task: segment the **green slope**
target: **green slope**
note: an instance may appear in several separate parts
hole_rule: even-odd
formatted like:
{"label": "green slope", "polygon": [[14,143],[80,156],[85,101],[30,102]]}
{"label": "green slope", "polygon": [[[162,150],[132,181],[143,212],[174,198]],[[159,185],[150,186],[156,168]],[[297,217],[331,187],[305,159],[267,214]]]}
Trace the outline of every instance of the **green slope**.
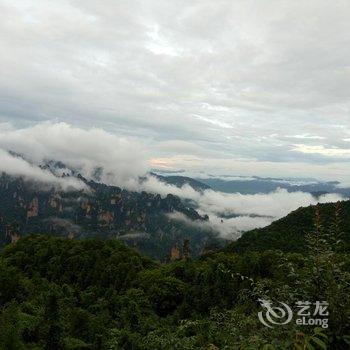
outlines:
{"label": "green slope", "polygon": [[[306,235],[314,230],[314,226],[316,206],[310,206],[308,207],[302,207],[292,212],[285,217],[272,223],[272,224],[264,228],[251,230],[243,234],[241,238],[227,246],[224,250],[229,252],[262,251],[269,249],[278,249],[285,252],[305,252],[306,248]],[[342,237],[345,242],[343,249],[350,250],[350,201],[344,201],[338,203],[339,221],[339,230],[343,233]],[[321,223],[327,231],[334,225],[336,209],[336,204],[332,203],[327,203],[318,205],[321,217]]]}
{"label": "green slope", "polygon": [[[337,204],[323,204],[318,207],[318,230],[314,229],[316,207],[301,208],[266,228],[249,232],[236,242],[228,246],[225,252],[212,253],[195,260],[186,259],[168,264],[161,264],[146,258],[117,240],[84,239],[78,240],[41,235],[29,235],[5,247],[0,253],[0,349],[111,350],[162,350],[185,349],[191,350],[244,349],[348,349],[350,330],[350,258],[349,253],[350,201]],[[298,326],[294,321],[271,329],[264,326],[257,316],[262,309],[258,299],[271,300],[274,304],[283,301],[294,309],[297,301],[328,301],[329,328],[319,329],[314,326]],[[340,237],[348,244],[341,246],[334,241]],[[311,238],[306,239],[306,232],[311,232]]]}

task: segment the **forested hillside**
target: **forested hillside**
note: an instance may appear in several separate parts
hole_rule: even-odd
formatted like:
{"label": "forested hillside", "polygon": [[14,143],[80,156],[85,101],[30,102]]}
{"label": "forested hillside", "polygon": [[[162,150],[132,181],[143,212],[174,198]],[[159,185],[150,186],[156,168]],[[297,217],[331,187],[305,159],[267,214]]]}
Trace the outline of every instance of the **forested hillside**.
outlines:
{"label": "forested hillside", "polygon": [[[225,249],[232,252],[257,251],[263,251],[267,249],[278,249],[285,252],[297,252],[304,253],[307,249],[307,233],[311,232],[314,228],[315,210],[314,206],[300,208],[294,211],[285,217],[272,223],[271,225],[260,229],[255,229],[245,233],[236,241],[228,245]],[[341,232],[341,236],[343,244],[341,248],[345,251],[350,251],[350,201],[343,201],[336,204],[328,203],[317,206],[320,220],[322,225],[326,230],[330,230],[334,227],[336,218],[336,224]]]}
{"label": "forested hillside", "polygon": [[[75,240],[45,236],[27,236],[6,247],[0,254],[0,349],[205,349],[347,349],[349,345],[350,324],[349,320],[350,310],[350,258],[342,243],[342,233],[337,212],[333,206],[333,217],[328,219],[332,224],[323,227],[319,209],[310,208],[314,213],[314,227],[308,232],[303,253],[294,252],[293,247],[298,247],[299,235],[292,236],[288,254],[276,249],[274,242],[257,251],[241,248],[238,253],[222,252],[209,254],[197,260],[185,259],[164,265],[143,257],[117,240],[99,240],[95,239]],[[311,326],[299,326],[292,322],[272,328],[265,327],[258,319],[259,299],[279,301],[292,305],[301,300],[314,302],[326,300],[329,304],[329,329]]]}

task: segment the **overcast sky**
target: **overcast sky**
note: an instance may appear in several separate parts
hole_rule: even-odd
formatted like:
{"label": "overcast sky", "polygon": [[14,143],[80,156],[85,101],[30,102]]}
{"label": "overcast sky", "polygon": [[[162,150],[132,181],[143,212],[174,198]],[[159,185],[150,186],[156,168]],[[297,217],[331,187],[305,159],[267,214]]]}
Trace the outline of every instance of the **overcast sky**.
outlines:
{"label": "overcast sky", "polygon": [[175,0],[108,0],[100,1],[0,0],[0,128],[30,128],[45,121],[64,122],[80,129],[101,128],[109,133],[135,140],[146,151],[150,168],[181,169],[240,175],[281,176],[309,176],[345,182],[350,172],[350,1],[276,0],[257,1],[241,0],[217,1]]}

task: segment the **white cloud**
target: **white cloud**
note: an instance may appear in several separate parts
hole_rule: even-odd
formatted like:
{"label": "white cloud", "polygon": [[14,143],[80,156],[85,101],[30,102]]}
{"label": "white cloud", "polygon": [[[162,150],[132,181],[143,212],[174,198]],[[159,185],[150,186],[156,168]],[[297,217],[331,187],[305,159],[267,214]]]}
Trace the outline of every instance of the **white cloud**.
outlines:
{"label": "white cloud", "polygon": [[303,133],[305,134],[295,135],[286,135],[286,137],[300,139],[304,139],[317,140],[321,140],[325,139],[325,137],[314,135],[309,134],[307,133]]}
{"label": "white cloud", "polygon": [[243,231],[245,231],[256,228],[260,228],[268,225],[271,223],[271,219],[260,217],[241,216],[233,218],[225,219],[224,220],[217,216],[212,214],[209,221],[193,221],[181,213],[177,212],[169,213],[168,217],[174,220],[180,221],[185,223],[189,226],[194,227],[199,227],[204,230],[210,231],[219,232],[220,236],[225,239],[232,240],[238,239],[241,235]]}
{"label": "white cloud", "polygon": [[[148,175],[145,181],[139,183],[139,176],[145,176],[148,170],[148,153],[134,140],[130,138],[121,138],[98,128],[83,129],[72,126],[66,123],[56,123],[44,122],[34,126],[20,129],[8,127],[0,130],[0,170],[16,176],[22,176],[45,183],[57,185],[64,189],[71,187],[80,189],[85,187],[83,183],[73,177],[62,178],[59,173],[54,174],[37,166],[45,160],[63,161],[69,168],[78,169],[85,177],[90,178],[97,166],[103,168],[102,182],[109,184],[116,185],[135,191],[145,190],[149,192],[159,193],[164,196],[171,193],[185,199],[191,199],[198,207],[199,213],[210,215],[210,221],[205,225],[221,232],[224,237],[236,237],[241,231],[256,227],[262,227],[287,214],[298,207],[317,203],[316,199],[308,193],[297,192],[289,193],[285,190],[280,189],[274,192],[267,194],[243,195],[238,193],[230,194],[206,190],[201,193],[186,185],[181,188],[171,186],[159,181],[153,176]],[[168,142],[162,144],[167,147],[192,148],[191,143]],[[320,197],[319,202],[337,201],[343,198],[338,195],[330,194]],[[12,156],[4,150],[11,150],[23,155],[34,163]],[[239,216],[221,220],[221,215],[230,216]]]}
{"label": "white cloud", "polygon": [[200,120],[218,127],[223,128],[232,129],[233,127],[233,125],[227,123],[219,120],[217,119],[209,118],[198,115],[194,115],[194,117]]}
{"label": "white cloud", "polygon": [[137,180],[138,176],[143,175],[147,170],[147,158],[146,153],[141,146],[131,139],[116,136],[99,128],[82,129],[74,127],[66,123],[58,123],[44,122],[31,127],[20,129],[10,129],[0,130],[0,147],[9,150],[19,153],[26,156],[38,164],[44,160],[60,160],[68,166],[80,170],[84,176],[91,177],[96,167],[102,167],[104,171],[102,180],[108,183],[113,183],[126,186],[128,182]]}
{"label": "white cloud", "polygon": [[328,157],[349,157],[350,155],[350,149],[332,148],[327,148],[322,145],[313,146],[301,144],[295,145],[295,148],[292,149],[295,151],[308,154],[319,154]]}
{"label": "white cloud", "polygon": [[10,175],[17,177],[22,177],[28,180],[32,180],[37,181],[41,183],[50,185],[55,186],[64,190],[70,189],[83,190],[81,189],[87,190],[87,186],[81,181],[75,178],[68,177],[64,178],[57,177],[50,172],[30,163],[23,159],[11,155],[7,152],[1,149],[0,150],[0,173],[5,172]]}
{"label": "white cloud", "polygon": [[[317,199],[309,193],[301,192],[289,192],[284,189],[279,189],[274,192],[263,194],[246,195],[238,193],[229,194],[211,190],[205,190],[201,193],[196,191],[191,187],[187,185],[180,188],[160,182],[153,176],[148,176],[146,181],[142,184],[141,188],[146,191],[158,193],[164,195],[171,193],[185,199],[190,199],[195,202],[200,213],[209,215],[210,221],[201,225],[209,226],[217,230],[226,238],[236,238],[242,231],[258,227],[266,226],[273,221],[283,217],[292,211],[302,206],[314,205],[318,203],[334,202],[345,199],[341,195],[335,194],[328,194],[321,196]],[[226,216],[233,215],[237,215],[238,217],[220,220],[223,214]]]}

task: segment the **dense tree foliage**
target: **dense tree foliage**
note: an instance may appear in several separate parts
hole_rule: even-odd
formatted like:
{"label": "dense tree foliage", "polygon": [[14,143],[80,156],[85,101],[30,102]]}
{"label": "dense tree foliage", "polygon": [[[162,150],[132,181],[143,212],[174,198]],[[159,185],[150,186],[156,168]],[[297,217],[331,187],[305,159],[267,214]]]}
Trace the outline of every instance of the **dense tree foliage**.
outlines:
{"label": "dense tree foliage", "polygon": [[[286,252],[299,252],[304,253],[307,249],[307,243],[306,238],[308,233],[312,230],[314,225],[315,207],[311,206],[308,207],[302,207],[292,212],[285,217],[272,223],[271,225],[260,229],[255,229],[245,233],[241,238],[227,246],[225,251],[236,252],[241,252],[253,250],[262,251],[268,249],[277,249]],[[350,251],[350,201],[343,201],[336,204],[336,211],[334,204],[330,203],[323,204],[318,206],[320,214],[320,219],[325,229],[331,230],[335,217],[335,210],[339,218],[338,227],[343,233],[342,240],[344,244],[343,251]]]}
{"label": "dense tree foliage", "polygon": [[[303,254],[291,251],[253,249],[236,253],[228,251],[210,254],[197,260],[188,259],[164,265],[143,257],[117,240],[71,240],[37,235],[25,237],[5,248],[0,255],[0,349],[205,349],[345,349],[349,348],[350,320],[350,276],[349,272],[350,258],[341,240],[344,235],[339,208],[335,211],[333,205],[333,217],[324,225],[322,218],[322,209],[317,209],[314,227],[305,238],[305,250]],[[261,324],[256,314],[261,310],[258,299],[281,301],[293,306],[299,300],[326,300],[329,304],[329,329],[321,329],[314,326],[297,326],[294,322],[271,329]]]}

